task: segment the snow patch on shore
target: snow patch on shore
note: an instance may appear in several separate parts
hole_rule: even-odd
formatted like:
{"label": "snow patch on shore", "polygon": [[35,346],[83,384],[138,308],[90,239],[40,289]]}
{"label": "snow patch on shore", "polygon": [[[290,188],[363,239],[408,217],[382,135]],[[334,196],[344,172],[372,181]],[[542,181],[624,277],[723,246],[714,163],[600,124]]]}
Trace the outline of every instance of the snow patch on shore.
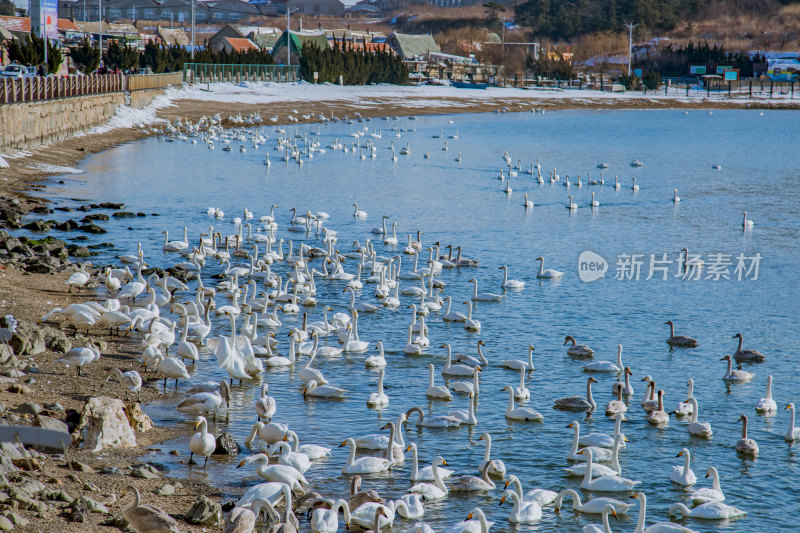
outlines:
{"label": "snow patch on shore", "polygon": [[45,172],[49,174],[77,174],[84,173],[85,171],[74,167],[54,165],[42,163],[37,163],[28,167]]}
{"label": "snow patch on shore", "polygon": [[113,116],[106,124],[90,129],[86,134],[93,134],[104,133],[117,128],[135,128],[165,121],[156,116],[157,111],[162,108],[173,106],[172,100],[174,95],[179,90],[172,88],[168,88],[165,93],[154,98],[152,102],[144,108],[138,109],[128,106],[123,106],[118,109]]}

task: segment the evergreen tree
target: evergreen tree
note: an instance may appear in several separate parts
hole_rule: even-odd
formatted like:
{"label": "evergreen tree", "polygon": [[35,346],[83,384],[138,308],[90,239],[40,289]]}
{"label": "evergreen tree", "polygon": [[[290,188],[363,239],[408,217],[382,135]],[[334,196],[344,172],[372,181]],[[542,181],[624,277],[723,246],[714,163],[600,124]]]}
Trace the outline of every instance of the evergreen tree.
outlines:
{"label": "evergreen tree", "polygon": [[70,56],[77,69],[84,74],[88,75],[94,72],[99,67],[101,54],[98,46],[92,44],[88,38],[84,36],[79,45],[70,49]]}

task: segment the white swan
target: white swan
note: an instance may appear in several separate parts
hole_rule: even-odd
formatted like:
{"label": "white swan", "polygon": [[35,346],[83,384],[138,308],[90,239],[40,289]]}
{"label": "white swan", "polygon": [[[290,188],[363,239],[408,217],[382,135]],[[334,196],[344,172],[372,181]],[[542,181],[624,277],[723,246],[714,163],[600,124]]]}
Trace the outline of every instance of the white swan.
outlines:
{"label": "white swan", "polygon": [[642,491],[630,497],[637,499],[640,505],[638,517],[637,525],[633,533],[698,533],[693,530],[671,522],[661,522],[645,528],[646,518],[646,496]]}
{"label": "white swan", "polygon": [[[615,418],[615,425],[614,434],[612,435],[601,433],[590,433],[579,437],[579,444],[582,446],[595,446],[605,448],[612,448],[614,447],[617,435],[621,435],[621,424],[624,418],[622,414],[617,414]],[[625,442],[627,439],[623,438],[620,445],[624,449],[626,446]]]}
{"label": "white swan", "polygon": [[511,490],[506,490],[500,500],[500,505],[510,499],[513,503],[513,507],[509,517],[509,522],[514,523],[530,523],[538,521],[542,518],[542,511],[540,506],[534,502],[523,502],[515,492]]}
{"label": "white swan", "polygon": [[[491,521],[487,521],[486,516],[480,508],[474,508],[467,516],[466,520],[453,525],[445,529],[442,533],[488,533],[489,529],[495,523]],[[477,515],[477,519],[472,518]],[[425,533],[430,533],[426,531]]]}
{"label": "white swan", "polygon": [[452,349],[450,344],[448,343],[439,346],[447,349],[447,357],[445,366],[442,368],[441,373],[444,377],[456,377],[473,376],[473,368],[469,366],[461,364],[452,365]]}
{"label": "white swan", "polygon": [[622,363],[622,345],[619,344],[617,353],[616,364],[610,361],[594,361],[583,365],[583,370],[589,372],[608,372],[617,373],[622,372],[624,367]]}
{"label": "white swan", "polygon": [[523,289],[525,286],[525,282],[518,280],[508,280],[508,268],[505,264],[498,268],[504,270],[504,275],[501,287],[505,289]]}
{"label": "white swan", "polygon": [[342,398],[347,391],[345,390],[328,384],[324,385],[319,385],[315,380],[311,380],[306,385],[303,392],[303,396],[308,396],[324,398]]}
{"label": "white swan", "polygon": [[514,398],[514,386],[508,385],[500,390],[507,391],[509,399],[507,408],[505,412],[505,417],[511,420],[528,421],[543,421],[543,415],[533,409],[526,407],[515,407]]}
{"label": "white swan", "polygon": [[478,284],[477,279],[473,278],[468,281],[474,285],[473,292],[471,299],[473,301],[496,302],[502,301],[503,296],[498,294],[492,293],[478,293]]}
{"label": "white swan", "polygon": [[763,413],[767,413],[774,414],[777,410],[777,406],[775,402],[772,397],[772,384],[773,380],[772,375],[768,375],[767,382],[767,386],[766,393],[765,397],[760,399],[755,408],[756,412]]}
{"label": "white swan", "polygon": [[[576,420],[565,427],[574,429],[574,435],[569,453],[568,454],[567,459],[571,461],[578,461],[585,462],[588,456],[584,454],[578,454],[578,450],[580,438],[580,423]],[[593,457],[596,462],[610,461],[613,453],[612,450],[596,446],[590,446],[593,452]]]}
{"label": "white swan", "polygon": [[521,401],[530,399],[530,393],[529,389],[525,385],[525,381],[526,369],[520,368],[519,372],[520,374],[520,383],[519,387],[514,387],[514,398]]}
{"label": "white swan", "polygon": [[678,192],[676,188],[674,189],[673,190],[673,203],[677,204],[678,203],[682,200],[681,199],[678,195]]}
{"label": "white swan", "polygon": [[535,370],[533,362],[532,355],[535,350],[534,345],[530,344],[528,348],[528,361],[525,361],[516,359],[510,360],[506,360],[502,361],[503,366],[515,370]]}
{"label": "white swan", "polygon": [[683,448],[676,457],[684,456],[684,465],[675,465],[670,476],[671,481],[683,486],[689,486],[696,483],[697,479],[690,466],[691,460],[691,456],[690,452],[687,448]]}
{"label": "white swan", "polygon": [[355,458],[356,444],[353,438],[348,438],[340,444],[340,447],[349,446],[350,448],[349,456],[346,464],[342,469],[342,473],[347,474],[365,474],[382,472],[388,470],[393,464],[393,462],[381,457],[362,456],[357,459]]}
{"label": "white swan", "polygon": [[[566,207],[566,208],[570,210],[570,211],[578,209],[578,205],[574,202],[573,197],[574,196],[570,195],[568,197],[568,203]],[[565,184],[565,186],[569,187],[569,182],[567,177],[567,180]]]}
{"label": "white swan", "polygon": [[435,370],[434,364],[429,364],[429,382],[428,387],[426,390],[426,397],[434,399],[443,399],[450,400],[452,396],[448,388],[442,385],[435,385],[434,368]]}
{"label": "white swan", "polygon": [[[422,481],[434,481],[433,470],[433,466],[427,466],[419,469],[419,464],[417,447],[415,443],[410,443],[405,451],[407,452],[412,451],[412,468],[410,478],[411,482]],[[438,472],[441,478],[446,479],[453,475],[454,471],[444,468],[438,467]]]}
{"label": "white swan", "polygon": [[724,380],[730,382],[741,382],[748,381],[754,378],[754,373],[732,368],[732,359],[730,355],[727,355],[719,359],[727,361],[727,369],[725,374],[723,377]]}
{"label": "white swan", "polygon": [[267,481],[278,482],[287,484],[291,489],[303,492],[302,484],[308,484],[302,473],[293,467],[280,464],[269,465],[269,460],[266,454],[261,453],[248,457],[239,464],[236,468],[240,468],[247,464],[256,463],[258,475]]}
{"label": "white swan", "polygon": [[389,397],[385,394],[383,386],[384,374],[384,370],[382,367],[379,372],[378,381],[378,388],[377,392],[371,393],[367,400],[367,407],[375,408],[376,407],[386,407],[389,403]]}
{"label": "white swan", "polygon": [[367,212],[364,211],[359,209],[359,207],[358,203],[353,203],[352,206],[354,207],[354,211],[353,216],[355,219],[362,220],[367,218]]}
{"label": "white swan", "polygon": [[558,495],[556,492],[544,489],[532,489],[523,494],[522,485],[518,477],[512,474],[508,476],[504,488],[508,488],[512,483],[516,486],[513,488],[522,501],[537,503],[541,508],[554,502]]}
{"label": "white swan", "polygon": [[462,381],[458,381],[452,382],[451,387],[454,392],[478,395],[480,390],[478,377],[481,370],[481,366],[475,366],[473,369],[473,378],[472,382]]}
{"label": "white swan", "polygon": [[326,447],[312,444],[306,444],[300,445],[298,435],[293,431],[287,431],[285,436],[283,438],[292,442],[292,451],[302,453],[309,457],[313,461],[330,455],[331,449]]}
{"label": "white swan", "polygon": [[705,438],[711,438],[713,434],[710,423],[697,421],[699,416],[697,398],[691,397],[685,401],[691,404],[692,410],[691,421],[687,428],[690,434]]}
{"label": "white swan", "polygon": [[742,214],[743,216],[742,225],[744,229],[749,229],[753,228],[754,224],[753,220],[747,218],[747,212],[743,210]]}
{"label": "white swan", "polygon": [[296,452],[292,451],[290,444],[284,441],[280,441],[271,445],[267,451],[269,455],[279,454],[279,464],[294,468],[303,474],[311,467],[311,459],[305,454],[301,452]]}
{"label": "white swan", "polygon": [[[615,439],[615,444],[612,453],[612,466],[610,467],[592,462],[592,476],[618,476],[622,473],[619,461],[619,449],[623,439],[628,439],[620,434]],[[585,476],[587,467],[589,468],[587,456],[587,462],[566,469],[568,476]],[[594,447],[589,447],[577,452],[578,455],[587,455],[583,450],[591,450],[594,458]]]}
{"label": "white swan", "polygon": [[163,251],[178,251],[182,250],[187,249],[189,245],[187,235],[187,227],[183,227],[184,236],[183,240],[179,241],[169,241],[168,236],[168,231],[166,230],[163,231],[164,237]]}
{"label": "white swan", "polygon": [[464,322],[464,330],[471,332],[480,332],[481,328],[481,323],[476,319],[472,319],[473,305],[472,301],[467,301],[463,303],[468,306],[468,314],[466,319]]}
{"label": "white swan", "polygon": [[635,481],[618,476],[603,476],[592,480],[592,468],[593,462],[591,449],[585,449],[578,452],[580,454],[586,454],[588,457],[586,464],[586,469],[584,477],[581,483],[581,487],[587,490],[606,492],[624,492],[632,490],[641,481]]}
{"label": "white swan", "polygon": [[721,502],[709,502],[700,505],[692,509],[688,509],[683,503],[676,503],[669,507],[669,516],[679,516],[704,519],[709,520],[721,520],[746,516],[746,512]]}
{"label": "white swan", "polygon": [[575,396],[566,397],[554,400],[555,406],[562,409],[575,410],[590,410],[592,411],[596,409],[596,402],[593,400],[591,388],[592,383],[597,383],[597,380],[590,376],[587,381],[587,397]]}
{"label": "white swan", "polygon": [[543,278],[547,279],[552,278],[560,278],[563,274],[563,272],[552,269],[544,269],[543,264],[543,257],[541,256],[534,259],[540,262],[539,271],[538,269],[537,278]]}
{"label": "white swan", "polygon": [[[693,406],[688,402],[680,402],[675,410],[675,416],[688,416],[692,415],[693,411]],[[688,387],[688,392],[687,397],[689,398],[693,397],[693,379],[689,378],[687,383]]]}
{"label": "white swan", "polygon": [[606,506],[611,506],[619,514],[625,514],[632,506],[616,499],[605,497],[594,498],[583,504],[578,492],[572,489],[567,489],[557,494],[555,501],[555,512],[559,513],[564,499],[568,496],[572,498],[573,506],[574,511],[589,514],[600,514]]}
{"label": "white swan", "polygon": [[469,394],[469,405],[468,409],[463,409],[452,411],[447,415],[459,419],[465,425],[476,425],[478,422],[475,412],[475,408],[476,398],[474,394]]}
{"label": "white swan", "polygon": [[793,403],[789,403],[785,409],[791,410],[791,415],[790,424],[785,434],[785,440],[789,442],[800,440],[800,427],[795,427],[795,407]]}
{"label": "white swan", "polygon": [[417,483],[410,488],[408,492],[420,494],[423,501],[436,501],[446,498],[448,494],[448,488],[444,483],[438,470],[438,466],[447,466],[446,462],[441,456],[437,456],[434,460],[432,466],[432,470],[434,479],[434,483]]}
{"label": "white swan", "polygon": [[696,490],[690,495],[690,499],[696,504],[700,504],[715,501],[724,501],[725,497],[721,489],[718,471],[713,465],[708,468],[705,478],[712,477],[712,488],[701,488]]}
{"label": "white swan", "polygon": [[759,454],[759,449],[758,445],[754,439],[748,437],[747,431],[748,427],[748,418],[743,413],[738,420],[742,422],[742,437],[736,442],[736,451],[744,455],[751,456],[755,456]]}
{"label": "white swan", "polygon": [[347,501],[340,499],[334,502],[330,509],[321,508],[317,508],[313,511],[310,522],[311,528],[314,533],[336,533],[339,529],[339,522],[338,517],[340,510],[343,514],[345,522],[345,529],[349,529],[351,518],[351,513]]}
{"label": "white swan", "polygon": [[443,320],[449,322],[463,322],[467,320],[467,318],[464,314],[457,312],[451,312],[451,306],[452,300],[449,296],[444,299],[448,303],[444,314],[442,317]]}
{"label": "white swan", "polygon": [[78,376],[82,375],[81,372],[83,366],[91,362],[98,361],[101,355],[99,350],[93,346],[83,347],[72,348],[61,357],[53,361],[56,363],[61,363],[67,366],[72,366],[76,367]]}
{"label": "white swan", "polygon": [[415,424],[420,427],[445,428],[460,426],[462,422],[459,418],[447,415],[439,415],[431,417],[425,417],[421,407],[413,407],[406,412],[406,418],[408,419],[412,413],[417,413],[419,416]]}
{"label": "white swan", "polygon": [[609,514],[618,519],[616,511],[612,505],[607,505],[601,512],[601,524],[589,524],[583,527],[582,533],[612,533],[609,522]]}
{"label": "white swan", "polygon": [[485,442],[484,456],[479,466],[479,470],[482,470],[486,464],[490,462],[492,463],[489,470],[489,475],[499,476],[501,477],[505,475],[506,471],[506,467],[502,461],[497,459],[491,459],[491,453],[492,441],[490,433],[483,433],[478,440],[484,440]]}
{"label": "white swan", "polygon": [[190,454],[189,465],[195,464],[193,460],[193,455],[196,454],[205,457],[203,468],[205,468],[209,457],[216,448],[216,441],[215,436],[207,432],[207,420],[202,416],[196,417],[195,429],[197,432],[190,438]]}

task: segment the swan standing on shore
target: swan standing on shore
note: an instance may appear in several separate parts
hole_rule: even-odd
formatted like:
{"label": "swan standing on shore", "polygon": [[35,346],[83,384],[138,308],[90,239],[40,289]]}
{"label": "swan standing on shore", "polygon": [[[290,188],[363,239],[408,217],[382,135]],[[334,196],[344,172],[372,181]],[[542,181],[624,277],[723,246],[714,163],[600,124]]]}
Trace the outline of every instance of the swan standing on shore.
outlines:
{"label": "swan standing on shore", "polygon": [[202,416],[197,416],[195,424],[195,430],[197,431],[192,437],[190,441],[190,458],[188,464],[192,465],[196,464],[193,460],[193,455],[196,454],[205,458],[203,468],[206,467],[209,456],[213,453],[216,448],[216,440],[213,434],[208,433],[207,426],[207,420]]}

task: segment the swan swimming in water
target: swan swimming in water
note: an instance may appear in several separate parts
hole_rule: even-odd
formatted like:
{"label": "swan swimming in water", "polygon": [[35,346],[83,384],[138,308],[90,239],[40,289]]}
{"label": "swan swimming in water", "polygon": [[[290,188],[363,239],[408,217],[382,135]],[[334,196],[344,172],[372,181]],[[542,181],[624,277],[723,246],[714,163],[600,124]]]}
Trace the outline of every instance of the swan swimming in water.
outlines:
{"label": "swan swimming in water", "polygon": [[738,440],[736,444],[736,450],[743,455],[755,457],[759,454],[759,449],[758,445],[754,439],[748,437],[747,431],[748,425],[748,418],[743,413],[738,420],[742,422],[742,434],[741,439]]}
{"label": "swan swimming in water", "polygon": [[670,326],[670,334],[666,342],[672,346],[685,347],[695,347],[698,345],[698,341],[696,339],[686,336],[680,335],[676,336],[675,331],[674,324],[672,320],[670,320],[664,323]]}
{"label": "swan swimming in water", "polygon": [[785,434],[785,440],[789,442],[800,440],[800,427],[795,427],[795,407],[793,403],[790,403],[784,408],[791,411],[791,416],[789,428]]}
{"label": "swan swimming in water", "polygon": [[695,485],[697,479],[691,468],[691,456],[690,452],[687,448],[683,448],[677,455],[676,457],[684,456],[684,465],[679,465],[673,466],[673,470],[670,476],[671,481],[680,485],[685,486]]}
{"label": "swan swimming in water", "polygon": [[540,262],[539,271],[538,269],[537,278],[543,278],[547,279],[552,278],[560,278],[563,274],[563,272],[551,269],[544,269],[543,264],[543,257],[539,255],[535,260]]}
{"label": "swan swimming in water", "polygon": [[592,398],[591,383],[597,383],[597,380],[590,376],[587,381],[587,397],[575,396],[566,397],[554,400],[555,406],[562,409],[573,410],[588,410],[592,411],[596,409],[596,404]]}
{"label": "swan swimming in water", "polygon": [[695,504],[700,504],[712,501],[724,501],[725,497],[721,489],[718,471],[714,466],[710,466],[707,471],[705,478],[712,477],[712,488],[706,488],[706,487],[695,490],[690,496],[690,497]]}
{"label": "swan swimming in water", "polygon": [[767,388],[765,397],[760,399],[755,408],[757,413],[773,414],[777,412],[777,405],[772,396],[772,384],[773,380],[772,375],[768,375],[767,380]]}

